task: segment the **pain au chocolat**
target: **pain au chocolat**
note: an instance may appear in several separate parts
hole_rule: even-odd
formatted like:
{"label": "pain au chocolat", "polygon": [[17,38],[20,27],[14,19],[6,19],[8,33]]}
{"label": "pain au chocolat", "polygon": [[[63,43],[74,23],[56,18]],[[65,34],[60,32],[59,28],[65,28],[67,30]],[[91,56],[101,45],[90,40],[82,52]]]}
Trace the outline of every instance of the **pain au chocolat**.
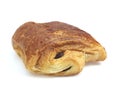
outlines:
{"label": "pain au chocolat", "polygon": [[60,76],[73,75],[77,74],[82,71],[83,67],[84,67],[85,63],[90,62],[101,61],[105,60],[106,56],[106,53],[104,47],[98,42],[89,34],[86,32],[78,28],[68,24],[56,21],[52,21],[54,22],[41,23],[29,22],[25,23],[18,28],[14,34],[12,38],[12,41],[13,47],[17,53],[22,59],[27,69],[33,72],[42,74],[51,75],[56,75]]}

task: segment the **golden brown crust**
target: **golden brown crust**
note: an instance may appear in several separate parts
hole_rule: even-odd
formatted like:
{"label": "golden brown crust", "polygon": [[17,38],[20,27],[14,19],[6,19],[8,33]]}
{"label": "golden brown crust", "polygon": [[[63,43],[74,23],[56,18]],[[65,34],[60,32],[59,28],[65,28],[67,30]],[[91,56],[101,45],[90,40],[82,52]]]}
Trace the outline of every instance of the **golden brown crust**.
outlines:
{"label": "golden brown crust", "polygon": [[[82,69],[85,63],[86,62],[103,60],[106,58],[106,54],[104,49],[91,35],[80,29],[71,25],[66,24],[61,22],[53,21],[55,22],[41,23],[28,22],[19,27],[13,36],[12,40],[14,49],[15,49],[18,54],[22,57],[25,64],[28,69],[32,71],[45,74],[60,75],[72,75],[80,72]],[[55,55],[59,52],[64,52],[64,56],[59,59],[54,59]],[[68,67],[69,69],[70,65],[72,67],[71,69],[64,72],[61,71],[63,68],[65,71],[66,67]],[[61,66],[57,67],[55,67],[59,65]],[[68,61],[68,65],[67,63]],[[65,69],[64,68],[65,65]]]}

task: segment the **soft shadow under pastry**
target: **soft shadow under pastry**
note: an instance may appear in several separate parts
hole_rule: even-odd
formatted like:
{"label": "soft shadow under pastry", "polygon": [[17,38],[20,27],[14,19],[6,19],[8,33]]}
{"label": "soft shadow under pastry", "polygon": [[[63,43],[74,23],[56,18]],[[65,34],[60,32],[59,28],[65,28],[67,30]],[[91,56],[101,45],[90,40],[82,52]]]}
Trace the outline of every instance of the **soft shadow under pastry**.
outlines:
{"label": "soft shadow under pastry", "polygon": [[65,76],[66,75],[74,75],[79,73],[83,68],[85,64],[85,63],[90,62],[101,61],[105,60],[106,56],[106,54],[105,50],[91,35],[84,31],[78,28],[68,24],[56,21],[52,21],[54,22],[42,23],[40,23],[28,22],[22,25],[17,29],[12,38],[12,41],[13,47],[17,53],[22,59],[27,69],[33,72],[42,74],[51,75]]}

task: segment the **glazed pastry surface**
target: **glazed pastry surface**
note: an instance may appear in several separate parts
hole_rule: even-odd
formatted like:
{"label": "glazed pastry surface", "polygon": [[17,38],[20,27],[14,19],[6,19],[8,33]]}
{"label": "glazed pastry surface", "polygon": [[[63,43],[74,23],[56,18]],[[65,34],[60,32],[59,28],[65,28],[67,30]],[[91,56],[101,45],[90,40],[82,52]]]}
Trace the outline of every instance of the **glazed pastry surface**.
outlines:
{"label": "glazed pastry surface", "polygon": [[106,53],[104,47],[94,39],[91,35],[84,31],[78,28],[68,24],[56,21],[52,21],[54,22],[42,23],[28,22],[22,25],[17,29],[12,38],[12,41],[13,47],[17,53],[22,59],[27,69],[33,72],[42,74],[51,75],[56,75],[60,76],[73,75],[77,74],[82,71],[83,67],[84,67],[85,63],[90,62],[101,61],[105,60],[106,56]]}

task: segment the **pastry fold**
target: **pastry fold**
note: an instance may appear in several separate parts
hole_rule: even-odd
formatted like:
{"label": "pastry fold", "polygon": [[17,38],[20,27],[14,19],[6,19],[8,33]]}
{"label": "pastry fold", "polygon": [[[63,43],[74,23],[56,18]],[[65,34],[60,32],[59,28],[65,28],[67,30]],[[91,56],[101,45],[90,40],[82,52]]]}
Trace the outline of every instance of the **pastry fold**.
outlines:
{"label": "pastry fold", "polygon": [[105,60],[106,56],[106,53],[104,47],[102,47],[100,43],[95,40],[91,35],[84,31],[78,28],[68,24],[56,21],[52,21],[54,22],[42,23],[40,23],[28,22],[22,25],[17,29],[12,38],[12,41],[13,47],[17,53],[22,59],[27,69],[33,72],[42,74],[53,75],[59,75],[61,76],[78,74],[83,68],[86,62],[90,62],[101,61]]}

